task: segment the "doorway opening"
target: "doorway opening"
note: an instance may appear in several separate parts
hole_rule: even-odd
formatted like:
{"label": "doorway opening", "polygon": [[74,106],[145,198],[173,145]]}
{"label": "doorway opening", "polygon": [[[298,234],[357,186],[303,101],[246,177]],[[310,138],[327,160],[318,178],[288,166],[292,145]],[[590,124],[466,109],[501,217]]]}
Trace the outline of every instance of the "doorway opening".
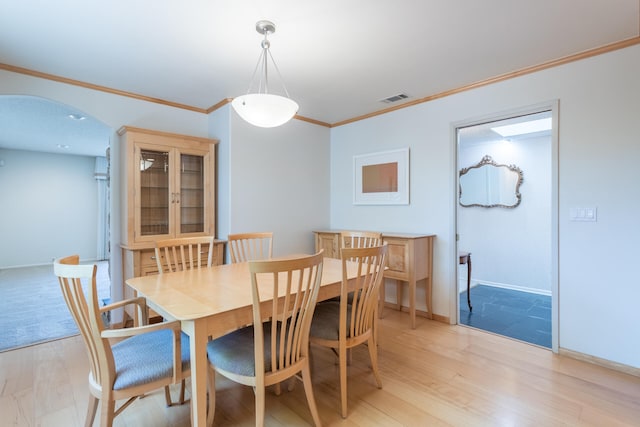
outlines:
{"label": "doorway opening", "polygon": [[458,323],[551,349],[557,350],[557,224],[556,139],[555,104],[544,108],[540,107],[456,126],[458,191],[456,207],[457,217],[458,282],[456,291],[457,301]]}
{"label": "doorway opening", "polygon": [[7,350],[76,334],[77,330],[51,269],[51,263],[55,258],[78,253],[82,262],[98,263],[99,298],[106,301],[111,295],[109,272],[110,194],[107,152],[113,131],[109,126],[75,107],[37,96],[19,95],[0,95],[0,194],[4,195],[3,216],[0,227],[4,241],[12,243],[0,247],[0,309],[4,315],[0,318],[0,351]]}

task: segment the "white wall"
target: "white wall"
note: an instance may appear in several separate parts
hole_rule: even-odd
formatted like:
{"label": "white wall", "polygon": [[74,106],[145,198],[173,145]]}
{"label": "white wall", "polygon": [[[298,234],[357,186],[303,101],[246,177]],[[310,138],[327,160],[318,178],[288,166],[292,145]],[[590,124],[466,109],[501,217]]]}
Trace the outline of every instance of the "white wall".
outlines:
{"label": "white wall", "polygon": [[[231,233],[270,231],[274,232],[274,256],[296,253],[312,253],[314,249],[313,229],[327,227],[329,214],[329,129],[298,120],[293,120],[278,128],[259,128],[244,122],[228,105],[211,115],[211,136],[221,140],[219,148],[221,171],[227,175],[220,178],[218,196],[219,209],[226,211],[220,214],[220,239]],[[223,127],[229,122],[229,132]]]}
{"label": "white wall", "polygon": [[50,264],[53,258],[74,254],[78,254],[82,260],[95,260],[97,252],[98,187],[94,177],[95,157],[44,153],[19,150],[0,149],[0,157],[5,163],[0,169],[0,194],[2,199],[0,213],[0,268]]}
{"label": "white wall", "polygon": [[[331,224],[333,228],[363,228],[436,233],[434,275],[434,313],[444,316],[455,316],[455,272],[457,268],[454,207],[456,202],[454,137],[451,128],[454,123],[559,99],[559,343],[562,348],[640,368],[640,354],[637,350],[638,333],[632,325],[640,295],[636,278],[635,244],[640,238],[636,212],[640,207],[638,184],[640,177],[637,123],[640,111],[640,45],[628,48],[472,90],[332,129]],[[411,206],[353,206],[351,202],[352,155],[409,146],[411,150]],[[569,222],[569,209],[576,206],[593,206],[598,208],[598,222]]]}
{"label": "white wall", "polygon": [[[474,207],[458,207],[458,219],[459,249],[472,254],[472,281],[492,285],[543,293],[551,296],[551,136],[542,138],[531,138],[505,143],[498,141],[476,145],[465,146],[463,137],[458,154],[460,169],[476,164],[486,155],[490,155],[497,164],[515,165],[522,170],[524,179],[519,191],[522,197],[520,205],[512,209],[497,207],[492,208]],[[466,269],[462,277],[466,290]]]}

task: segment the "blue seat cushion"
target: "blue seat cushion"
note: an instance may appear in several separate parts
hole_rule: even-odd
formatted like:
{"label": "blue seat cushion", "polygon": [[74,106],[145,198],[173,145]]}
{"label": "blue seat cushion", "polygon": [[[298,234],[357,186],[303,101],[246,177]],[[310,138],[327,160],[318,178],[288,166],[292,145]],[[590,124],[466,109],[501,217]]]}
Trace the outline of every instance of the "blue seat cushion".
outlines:
{"label": "blue seat cushion", "polygon": [[[118,390],[149,383],[160,379],[169,377],[173,375],[173,335],[171,330],[160,330],[130,337],[112,346],[112,351],[115,364],[116,376],[113,389]],[[181,332],[181,348],[182,370],[190,369],[190,348],[189,337]]]}

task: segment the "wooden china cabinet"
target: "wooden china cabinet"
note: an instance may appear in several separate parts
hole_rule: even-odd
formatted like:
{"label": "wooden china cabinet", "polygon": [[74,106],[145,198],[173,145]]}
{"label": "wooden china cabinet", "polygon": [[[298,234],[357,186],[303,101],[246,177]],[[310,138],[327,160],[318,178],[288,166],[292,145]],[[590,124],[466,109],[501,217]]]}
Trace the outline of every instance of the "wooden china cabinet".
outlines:
{"label": "wooden china cabinet", "polygon": [[[209,235],[215,235],[215,215],[216,211],[215,188],[215,148],[216,140],[137,128],[126,126],[117,131],[120,136],[122,173],[121,240],[124,279],[158,273],[155,259],[154,242],[163,239]],[[213,259],[214,266],[223,263],[224,241],[215,240]],[[127,298],[133,296],[133,291],[124,284],[123,296]],[[206,260],[208,254],[203,252],[202,257]],[[126,312],[131,318],[135,313]]]}

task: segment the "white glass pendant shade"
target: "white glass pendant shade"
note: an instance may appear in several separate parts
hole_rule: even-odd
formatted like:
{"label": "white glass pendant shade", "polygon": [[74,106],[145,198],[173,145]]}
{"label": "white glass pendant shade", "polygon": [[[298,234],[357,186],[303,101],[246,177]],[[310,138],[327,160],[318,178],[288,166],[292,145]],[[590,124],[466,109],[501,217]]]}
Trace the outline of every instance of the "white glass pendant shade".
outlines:
{"label": "white glass pendant shade", "polygon": [[277,95],[265,93],[252,93],[237,97],[232,102],[232,106],[241,118],[253,125],[266,128],[279,126],[290,120],[298,112],[298,104],[289,98]]}

